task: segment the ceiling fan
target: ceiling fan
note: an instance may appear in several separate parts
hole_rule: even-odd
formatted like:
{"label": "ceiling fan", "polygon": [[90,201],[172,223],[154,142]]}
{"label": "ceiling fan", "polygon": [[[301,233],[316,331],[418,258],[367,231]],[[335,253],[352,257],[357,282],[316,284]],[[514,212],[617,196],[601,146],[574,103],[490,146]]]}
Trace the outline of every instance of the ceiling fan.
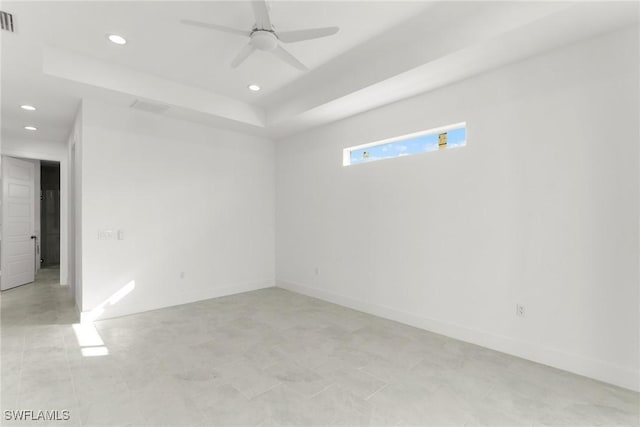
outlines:
{"label": "ceiling fan", "polygon": [[249,38],[249,42],[237,55],[230,64],[235,69],[252,53],[256,50],[260,50],[270,52],[283,61],[302,71],[307,71],[307,67],[283,47],[280,43],[291,43],[324,37],[332,35],[339,31],[339,27],[327,27],[281,32],[276,32],[271,22],[267,6],[266,0],[251,1],[256,21],[254,27],[249,31],[241,30],[220,25],[190,20],[181,20],[183,24],[216,30]]}

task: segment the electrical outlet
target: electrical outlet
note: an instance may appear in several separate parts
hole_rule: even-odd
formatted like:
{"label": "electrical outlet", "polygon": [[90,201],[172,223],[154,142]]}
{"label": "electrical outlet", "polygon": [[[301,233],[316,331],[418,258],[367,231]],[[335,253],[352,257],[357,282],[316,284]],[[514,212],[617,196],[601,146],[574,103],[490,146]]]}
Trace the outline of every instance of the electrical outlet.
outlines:
{"label": "electrical outlet", "polygon": [[184,279],[185,277],[185,272],[180,272],[180,279]]}
{"label": "electrical outlet", "polygon": [[314,272],[316,276],[319,275],[319,268],[317,267],[315,267]]}
{"label": "electrical outlet", "polygon": [[517,304],[516,305],[516,316],[523,317],[525,316],[525,308],[523,305]]}

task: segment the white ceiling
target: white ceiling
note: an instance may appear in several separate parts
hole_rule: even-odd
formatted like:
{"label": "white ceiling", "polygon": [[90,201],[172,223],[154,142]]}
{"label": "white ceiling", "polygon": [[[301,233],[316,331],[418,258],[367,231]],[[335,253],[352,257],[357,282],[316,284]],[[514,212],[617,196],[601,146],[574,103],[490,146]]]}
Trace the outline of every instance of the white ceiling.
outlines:
{"label": "white ceiling", "polygon": [[[2,10],[15,14],[17,33],[2,32],[2,137],[23,137],[65,141],[81,97],[99,97],[128,106],[137,97],[171,106],[167,115],[265,135],[282,136],[411,96],[487,70],[568,43],[638,22],[638,3],[491,2],[271,1],[271,19],[278,31],[337,25],[342,29],[335,36],[288,45],[288,49],[311,69],[303,73],[262,52],[257,52],[235,70],[228,65],[247,40],[237,36],[181,25],[180,19],[193,19],[249,30],[254,22],[250,3],[242,1],[189,1],[67,2],[50,1],[44,2],[3,2]],[[106,33],[123,34],[130,43],[117,47],[106,40]],[[37,112],[27,113],[17,107],[25,102],[38,106]],[[249,83],[257,83],[264,89],[257,94],[246,90]],[[34,123],[40,131],[27,133],[22,126]]]}

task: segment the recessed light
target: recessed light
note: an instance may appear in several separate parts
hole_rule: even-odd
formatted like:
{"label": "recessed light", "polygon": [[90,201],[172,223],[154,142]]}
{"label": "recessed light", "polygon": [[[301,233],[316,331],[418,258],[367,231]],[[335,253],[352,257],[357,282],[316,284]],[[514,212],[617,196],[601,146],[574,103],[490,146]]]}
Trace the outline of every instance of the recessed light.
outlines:
{"label": "recessed light", "polygon": [[37,129],[36,127],[32,126],[24,126],[24,129],[27,130],[32,131],[36,131]]}
{"label": "recessed light", "polygon": [[260,86],[259,86],[255,84],[250,84],[248,87],[249,90],[256,92],[261,90]]}
{"label": "recessed light", "polygon": [[113,34],[108,34],[107,37],[112,43],[120,45],[125,45],[127,42],[127,40],[123,37],[119,35]]}
{"label": "recessed light", "polygon": [[21,105],[20,108],[21,108],[28,111],[35,111],[36,109],[37,108],[31,105]]}

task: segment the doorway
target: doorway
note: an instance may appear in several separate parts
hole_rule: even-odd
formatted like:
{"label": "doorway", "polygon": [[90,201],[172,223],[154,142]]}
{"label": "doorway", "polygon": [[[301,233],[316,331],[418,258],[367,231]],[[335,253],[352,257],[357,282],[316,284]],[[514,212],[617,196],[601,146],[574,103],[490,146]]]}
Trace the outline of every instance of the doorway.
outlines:
{"label": "doorway", "polygon": [[40,268],[59,268],[60,260],[60,164],[56,162],[40,161],[40,228],[41,232],[40,249]]}
{"label": "doorway", "polygon": [[6,156],[2,155],[2,204],[0,252],[2,275],[0,281],[0,290],[6,290],[33,282],[42,266],[47,268],[46,274],[50,276],[55,275],[59,278],[61,257],[61,196],[60,162]]}

